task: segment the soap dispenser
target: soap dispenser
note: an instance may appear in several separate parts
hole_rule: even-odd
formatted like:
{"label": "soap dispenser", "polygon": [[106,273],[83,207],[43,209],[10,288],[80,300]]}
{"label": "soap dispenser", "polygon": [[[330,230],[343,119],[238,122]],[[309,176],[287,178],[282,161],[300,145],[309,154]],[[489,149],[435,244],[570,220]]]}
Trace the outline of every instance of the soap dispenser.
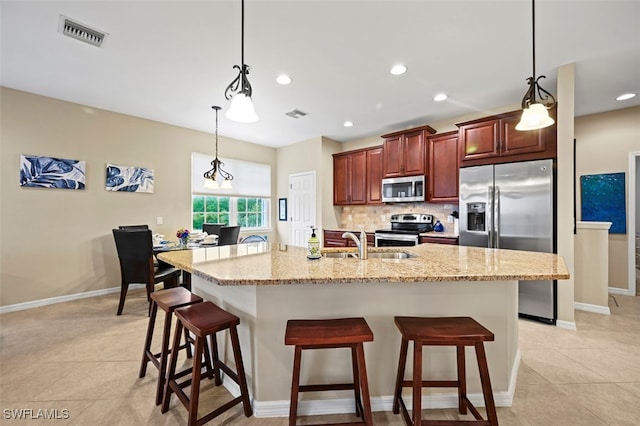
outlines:
{"label": "soap dispenser", "polygon": [[316,235],[316,229],[311,225],[312,232],[311,236],[308,242],[307,253],[307,259],[318,259],[321,257],[320,252],[320,242]]}

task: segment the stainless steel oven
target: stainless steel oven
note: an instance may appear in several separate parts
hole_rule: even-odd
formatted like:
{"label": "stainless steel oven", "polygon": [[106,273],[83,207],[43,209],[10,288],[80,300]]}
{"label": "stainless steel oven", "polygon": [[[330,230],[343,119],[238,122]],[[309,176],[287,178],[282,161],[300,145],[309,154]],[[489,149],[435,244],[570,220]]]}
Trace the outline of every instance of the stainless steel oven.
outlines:
{"label": "stainless steel oven", "polygon": [[381,247],[406,246],[414,246],[419,244],[419,234],[423,232],[428,232],[433,230],[433,216],[428,214],[407,213],[409,214],[396,214],[391,216],[391,229],[386,229],[376,230],[375,235],[375,247]]}
{"label": "stainless steel oven", "polygon": [[392,233],[380,232],[375,232],[375,247],[388,247],[409,246],[413,246],[418,245],[419,241],[419,236],[417,233],[409,234]]}

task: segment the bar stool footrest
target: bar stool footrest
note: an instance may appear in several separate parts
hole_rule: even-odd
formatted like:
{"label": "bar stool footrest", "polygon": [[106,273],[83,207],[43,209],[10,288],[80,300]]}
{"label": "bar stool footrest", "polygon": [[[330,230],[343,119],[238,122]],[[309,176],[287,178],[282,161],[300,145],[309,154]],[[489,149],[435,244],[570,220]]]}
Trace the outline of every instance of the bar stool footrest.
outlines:
{"label": "bar stool footrest", "polygon": [[355,388],[354,383],[346,383],[342,384],[327,384],[305,385],[299,385],[299,392],[312,392],[317,391],[340,390],[354,390]]}

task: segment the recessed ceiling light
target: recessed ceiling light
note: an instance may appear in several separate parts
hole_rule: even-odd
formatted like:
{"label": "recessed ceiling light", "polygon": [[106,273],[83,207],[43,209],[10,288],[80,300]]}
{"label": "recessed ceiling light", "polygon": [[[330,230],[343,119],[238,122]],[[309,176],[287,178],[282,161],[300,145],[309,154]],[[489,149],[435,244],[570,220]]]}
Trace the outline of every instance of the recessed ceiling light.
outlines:
{"label": "recessed ceiling light", "polygon": [[396,64],[391,68],[390,73],[394,75],[399,75],[403,74],[407,71],[407,67],[401,64]]}
{"label": "recessed ceiling light", "polygon": [[619,101],[630,99],[636,96],[636,93],[626,93],[617,97],[616,100]]}
{"label": "recessed ceiling light", "polygon": [[351,121],[345,121],[343,124],[344,127],[351,127],[355,124]]}
{"label": "recessed ceiling light", "polygon": [[287,85],[291,83],[291,79],[288,75],[284,74],[282,74],[278,76],[276,80],[279,84],[283,85]]}
{"label": "recessed ceiling light", "polygon": [[443,93],[438,93],[440,94],[436,94],[433,99],[434,101],[439,102],[446,100],[448,97],[447,95]]}

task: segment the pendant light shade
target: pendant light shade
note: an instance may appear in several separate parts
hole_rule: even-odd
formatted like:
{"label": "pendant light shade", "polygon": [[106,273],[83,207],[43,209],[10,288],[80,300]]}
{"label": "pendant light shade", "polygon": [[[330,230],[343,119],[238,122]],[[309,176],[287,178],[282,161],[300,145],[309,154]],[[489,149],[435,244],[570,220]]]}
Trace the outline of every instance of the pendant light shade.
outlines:
{"label": "pendant light shade", "polygon": [[533,75],[527,79],[529,87],[522,100],[522,105],[523,112],[520,122],[516,125],[515,129],[521,131],[527,131],[541,129],[552,125],[556,122],[549,116],[548,110],[552,108],[556,105],[556,101],[553,95],[540,86],[539,80],[546,78],[543,74],[536,78],[535,69],[535,0],[532,0],[532,43],[533,47],[532,51]]}
{"label": "pendant light shade", "polygon": [[[215,130],[215,157],[211,164],[212,168],[204,173],[204,183],[203,187],[207,189],[232,189],[231,182],[234,178],[231,174],[223,169],[224,164],[218,157],[218,113],[221,108],[220,106],[212,106],[216,113]],[[217,182],[218,175],[224,179],[221,185]]]}
{"label": "pendant light shade", "polygon": [[231,100],[231,105],[225,114],[226,117],[234,121],[244,123],[249,123],[257,121],[258,117],[255,111],[251,98],[242,93],[236,93]]}
{"label": "pendant light shade", "polygon": [[257,121],[258,117],[255,111],[251,97],[252,95],[252,89],[247,76],[249,73],[249,66],[244,63],[244,0],[242,0],[241,5],[241,65],[234,65],[233,69],[238,69],[238,75],[229,85],[225,91],[225,98],[231,101],[231,106],[224,115],[231,120],[243,123],[249,123]]}

